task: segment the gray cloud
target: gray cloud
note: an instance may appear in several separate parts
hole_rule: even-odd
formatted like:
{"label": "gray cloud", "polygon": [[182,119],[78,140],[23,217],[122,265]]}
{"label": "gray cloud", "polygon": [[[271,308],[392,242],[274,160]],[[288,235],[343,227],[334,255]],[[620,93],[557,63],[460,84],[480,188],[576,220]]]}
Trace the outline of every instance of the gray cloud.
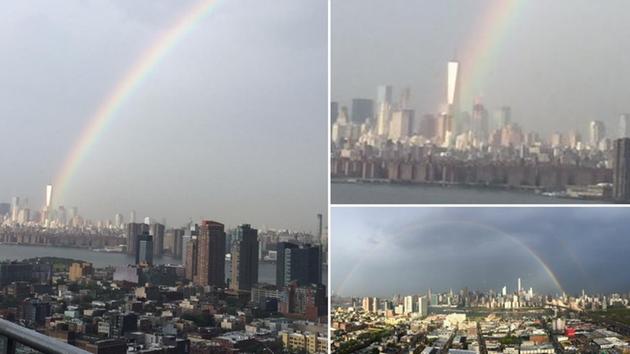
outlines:
{"label": "gray cloud", "polygon": [[[333,238],[332,249],[332,278],[333,290],[348,295],[374,294],[381,296],[388,296],[398,291],[417,292],[425,291],[429,287],[436,289],[468,287],[497,289],[519,277],[526,283],[541,291],[558,292],[557,288],[545,270],[544,263],[553,272],[565,290],[576,294],[584,288],[590,291],[628,291],[630,276],[618,271],[630,267],[630,261],[626,255],[630,248],[628,211],[623,208],[432,208],[370,208],[366,210],[359,208],[334,208],[331,221]],[[376,246],[362,244],[365,238],[380,241]],[[349,229],[362,236],[349,237]]]}
{"label": "gray cloud", "polygon": [[[218,1],[212,13],[180,41],[147,76],[95,142],[73,178],[71,187],[58,203],[77,205],[86,217],[111,218],[114,213],[136,209],[139,215],[162,217],[175,224],[207,216],[233,225],[244,221],[261,226],[315,230],[315,214],[326,209],[326,111],[327,31],[325,2],[298,2],[283,0],[267,2],[243,1]],[[44,185],[54,179],[73,144],[98,107],[116,83],[151,43],[192,5],[195,1],[123,1],[105,2],[76,0],[54,5],[44,1],[6,4],[0,23],[0,69],[2,106],[0,110],[0,127],[5,137],[0,160],[4,173],[0,201],[16,195],[30,198],[33,209],[42,205]]]}

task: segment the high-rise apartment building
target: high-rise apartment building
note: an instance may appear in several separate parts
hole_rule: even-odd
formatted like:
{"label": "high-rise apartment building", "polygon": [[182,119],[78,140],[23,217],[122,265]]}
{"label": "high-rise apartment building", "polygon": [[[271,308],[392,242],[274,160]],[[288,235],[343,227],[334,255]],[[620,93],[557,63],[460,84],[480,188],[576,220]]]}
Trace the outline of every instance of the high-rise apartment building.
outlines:
{"label": "high-rise apartment building", "polygon": [[369,297],[364,297],[362,300],[362,307],[365,312],[372,312],[372,307],[373,309],[372,302],[373,304],[373,299]]}
{"label": "high-rise apartment building", "polygon": [[186,235],[183,238],[183,246],[185,251],[183,252],[182,257],[184,262],[185,270],[185,278],[193,282],[197,273],[197,240],[196,236]]}
{"label": "high-rise apartment building", "polygon": [[186,257],[187,257],[186,264],[187,276],[191,275],[193,282],[197,285],[203,286],[210,285],[218,287],[225,287],[225,249],[226,237],[223,224],[213,221],[203,220],[200,226],[199,234],[195,240],[189,241]]}
{"label": "high-rise apartment building", "polygon": [[404,303],[403,301],[404,307],[404,314],[409,314],[414,312],[414,297],[410,295],[404,297]]}
{"label": "high-rise apartment building", "polygon": [[318,246],[305,245],[301,246],[287,242],[279,242],[277,248],[276,283],[278,287],[285,287],[292,281],[297,281],[299,285],[320,284],[322,275],[321,269],[322,265],[321,256],[321,248]]}
{"label": "high-rise apartment building", "polygon": [[183,247],[183,243],[184,229],[180,228],[178,228],[173,230],[173,243],[171,251],[173,257],[177,259],[182,259]]}
{"label": "high-rise apartment building", "polygon": [[145,233],[138,235],[136,241],[135,257],[135,261],[136,265],[153,265],[153,253],[154,247],[153,242],[153,238],[147,231]]}
{"label": "high-rise apartment building", "polygon": [[622,138],[614,141],[613,158],[613,198],[618,201],[630,201],[630,138]]}
{"label": "high-rise apartment building", "polygon": [[127,230],[126,234],[127,240],[127,254],[131,256],[135,256],[136,252],[137,240],[138,236],[149,232],[149,225],[142,223],[137,223],[131,222],[127,224]]}
{"label": "high-rise apartment building", "polygon": [[230,288],[236,290],[251,290],[252,286],[258,282],[258,251],[259,247],[258,240],[258,231],[247,224],[238,227],[235,232],[231,250],[232,259],[231,270],[231,281]]}
{"label": "high-rise apartment building", "polygon": [[163,254],[164,244],[165,225],[158,223],[154,223],[149,226],[150,233],[153,237],[153,255],[157,258],[161,258]]}
{"label": "high-rise apartment building", "polygon": [[422,317],[424,317],[428,316],[429,297],[420,296],[418,299],[418,306],[417,310],[418,314]]}

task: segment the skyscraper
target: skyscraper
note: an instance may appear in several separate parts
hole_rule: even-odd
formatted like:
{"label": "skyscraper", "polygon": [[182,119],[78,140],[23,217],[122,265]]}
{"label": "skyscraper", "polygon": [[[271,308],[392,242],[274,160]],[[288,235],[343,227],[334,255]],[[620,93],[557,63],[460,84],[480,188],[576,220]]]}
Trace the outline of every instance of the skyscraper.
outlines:
{"label": "skyscraper", "polygon": [[0,202],[0,215],[9,215],[10,217],[11,209],[11,205],[10,203]]}
{"label": "skyscraper", "polygon": [[387,103],[382,103],[377,107],[378,113],[376,121],[376,130],[378,135],[383,136],[387,136],[389,131],[390,121],[391,109],[391,105]]}
{"label": "skyscraper", "polygon": [[42,222],[47,223],[53,220],[53,217],[54,211],[52,208],[53,187],[50,184],[46,186],[45,203],[44,210],[43,208],[43,213]]}
{"label": "skyscraper", "polygon": [[410,105],[411,97],[411,89],[407,87],[408,88],[403,89],[403,90],[400,97],[399,107],[398,108],[402,110],[411,109]]}
{"label": "skyscraper", "polygon": [[27,223],[30,219],[30,209],[28,208],[21,208],[19,212],[17,221],[21,224],[23,224]]}
{"label": "skyscraper", "polygon": [[418,123],[415,125],[413,130],[414,134],[421,135],[425,138],[430,139],[434,138],[436,134],[436,120],[434,116],[430,114],[425,114],[420,118]]}
{"label": "skyscraper", "polygon": [[123,219],[123,215],[119,213],[116,213],[114,217],[114,226],[119,229],[122,229],[124,223]]}
{"label": "skyscraper", "polygon": [[131,222],[127,224],[127,230],[126,234],[127,238],[127,254],[131,256],[135,256],[136,252],[137,242],[138,236],[149,232],[149,226],[145,224],[141,223],[135,223]]}
{"label": "skyscraper", "polygon": [[436,135],[436,139],[438,143],[444,143],[447,139],[448,133],[453,131],[453,117],[448,114],[444,113],[439,116],[437,120]]}
{"label": "skyscraper", "polygon": [[225,249],[226,237],[223,224],[213,221],[205,220],[201,222],[199,233],[196,240],[196,274],[193,280],[194,284],[203,286],[210,285],[218,287],[225,287]]}
{"label": "skyscraper", "polygon": [[320,284],[322,278],[321,269],[322,265],[321,256],[321,251],[319,246],[304,245],[300,246],[296,244],[287,242],[279,242],[277,246],[276,283],[278,287],[282,287],[286,286],[292,281],[296,281],[301,285],[316,284]]}
{"label": "skyscraper", "polygon": [[351,121],[354,123],[361,124],[367,119],[372,119],[374,116],[374,101],[370,99],[365,99],[357,98],[352,100],[351,115]]}
{"label": "skyscraper", "polygon": [[46,186],[46,205],[45,205],[47,209],[50,209],[52,206],[53,190],[53,186],[49,184],[49,185]]}
{"label": "skyscraper", "polygon": [[316,235],[319,241],[320,245],[324,244],[323,243],[323,217],[321,213],[318,213],[317,215],[318,227],[317,231],[317,235]]}
{"label": "skyscraper", "polygon": [[164,245],[164,241],[165,225],[158,223],[154,223],[150,225],[150,233],[153,237],[153,248],[154,246],[153,253],[154,257],[161,258],[163,254]]}
{"label": "skyscraper", "polygon": [[414,312],[414,297],[410,295],[404,297],[404,314],[409,314]]}
{"label": "skyscraper", "polygon": [[389,139],[394,140],[400,140],[406,138],[410,136],[412,131],[412,126],[414,119],[414,110],[400,110],[393,112],[391,118],[389,132]]}
{"label": "skyscraper", "polygon": [[77,226],[78,222],[78,216],[79,218],[78,212],[78,208],[76,207],[72,207],[69,209],[68,218],[68,223],[73,226]]}
{"label": "skyscraper", "polygon": [[385,103],[391,106],[393,102],[392,97],[393,99],[393,89],[391,85],[381,85],[377,87],[377,98],[376,102],[377,106],[379,106],[384,103]]}
{"label": "skyscraper", "polygon": [[622,138],[614,141],[613,162],[613,197],[615,200],[623,202],[630,201],[630,138]]}
{"label": "skyscraper", "polygon": [[153,265],[153,237],[146,232],[145,233],[138,235],[136,239],[135,262],[137,266],[142,264],[147,265]]}
{"label": "skyscraper", "polygon": [[489,132],[488,113],[484,106],[479,102],[474,105],[473,110],[471,121],[471,130],[475,138],[480,139],[484,141],[487,139]]}
{"label": "skyscraper", "polygon": [[335,123],[339,114],[339,103],[337,102],[331,101],[330,106],[330,122],[331,124]]}
{"label": "skyscraper", "polygon": [[183,249],[182,258],[184,262],[185,270],[185,275],[186,279],[194,282],[195,278],[197,274],[197,241],[196,236],[189,235],[185,235],[183,238]]}
{"label": "skyscraper", "polygon": [[232,261],[231,270],[231,281],[230,288],[236,290],[251,290],[252,286],[258,282],[258,251],[259,247],[258,240],[258,231],[247,224],[238,227],[236,231],[231,249]]}
{"label": "skyscraper", "polygon": [[67,214],[66,210],[64,206],[59,206],[58,209],[56,217],[56,219],[60,226],[61,225],[66,225],[67,221]]}
{"label": "skyscraper", "polygon": [[603,122],[599,121],[591,121],[590,126],[590,144],[592,148],[597,149],[599,145],[599,144],[605,136],[606,135],[605,130],[605,126]]}
{"label": "skyscraper", "polygon": [[17,221],[20,207],[19,202],[20,202],[20,198],[18,197],[13,197],[11,201],[11,221],[13,222]]}
{"label": "skyscraper", "polygon": [[428,314],[428,305],[429,299],[428,297],[420,296],[418,299],[418,314],[422,317],[426,317]]}
{"label": "skyscraper", "polygon": [[501,129],[511,123],[511,108],[508,106],[502,106],[499,110],[495,111],[494,116],[492,120],[490,130],[495,129]]}
{"label": "skyscraper", "polygon": [[517,281],[517,287],[519,294],[522,290],[522,287],[521,278],[518,278]]}
{"label": "skyscraper", "polygon": [[364,297],[362,300],[362,307],[365,312],[371,312],[372,310],[372,298],[368,297]]}
{"label": "skyscraper", "polygon": [[455,61],[448,61],[448,71],[447,94],[447,103],[448,107],[447,112],[453,118],[454,122],[454,126],[452,128],[456,134],[457,132],[457,128],[460,123],[459,121],[460,107],[460,97],[459,66],[459,62]]}
{"label": "skyscraper", "polygon": [[177,259],[182,259],[182,257],[183,247],[182,249],[183,241],[184,229],[180,228],[173,230],[174,234],[173,246],[172,251],[172,256]]}

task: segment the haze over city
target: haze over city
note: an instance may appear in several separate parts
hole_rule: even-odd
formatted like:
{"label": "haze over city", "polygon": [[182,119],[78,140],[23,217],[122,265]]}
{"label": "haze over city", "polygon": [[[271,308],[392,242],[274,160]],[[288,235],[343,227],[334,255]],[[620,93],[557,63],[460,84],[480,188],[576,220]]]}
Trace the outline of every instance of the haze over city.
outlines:
{"label": "haze over city", "polygon": [[[239,2],[217,1],[207,15],[194,24],[144,76],[100,132],[91,139],[83,159],[69,176],[65,192],[52,198],[55,205],[78,206],[81,214],[94,219],[110,219],[117,213],[165,218],[171,226],[210,217],[231,226],[246,222],[252,225],[315,231],[317,214],[326,209],[326,66],[326,2],[303,4],[285,0],[272,7],[253,1]],[[9,202],[12,196],[28,198],[31,209],[43,207],[45,186],[54,182],[99,107],[140,57],[154,46],[167,31],[198,2],[139,2],[115,1],[107,3],[72,1],[59,5],[46,2],[5,4],[0,27],[0,76],[5,84],[0,88],[3,141],[1,202]]]}
{"label": "haze over city", "polygon": [[331,34],[332,100],[348,106],[352,98],[375,98],[377,85],[390,84],[394,86],[396,99],[405,87],[411,88],[410,106],[419,114],[435,113],[444,109],[446,90],[446,62],[456,58],[461,64],[461,83],[470,89],[462,91],[461,108],[468,111],[472,109],[473,99],[478,97],[491,112],[505,105],[511,106],[513,119],[525,128],[549,135],[555,131],[565,132],[575,128],[586,134],[590,120],[601,120],[607,125],[611,136],[616,137],[619,115],[630,111],[628,103],[630,67],[626,66],[630,45],[625,39],[630,35],[630,28],[624,15],[630,8],[630,4],[623,1],[594,2],[590,1],[501,1],[415,1],[351,0],[332,2]]}
{"label": "haze over city", "polygon": [[331,281],[333,293],[343,296],[387,296],[425,292],[430,288],[435,291],[457,290],[466,287],[471,290],[499,290],[505,285],[510,292],[516,288],[517,279],[521,278],[525,289],[532,287],[536,293],[560,294],[564,291],[575,296],[583,290],[590,293],[627,292],[630,279],[623,271],[630,265],[627,255],[628,239],[626,234],[630,225],[626,208],[334,208],[331,215],[332,269]]}

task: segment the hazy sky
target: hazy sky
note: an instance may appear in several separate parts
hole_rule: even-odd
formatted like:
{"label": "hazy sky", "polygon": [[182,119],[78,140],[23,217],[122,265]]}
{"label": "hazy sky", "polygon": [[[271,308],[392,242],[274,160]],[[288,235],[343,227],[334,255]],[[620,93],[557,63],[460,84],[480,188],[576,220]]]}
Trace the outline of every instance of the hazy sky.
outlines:
{"label": "hazy sky", "polygon": [[575,295],[583,289],[591,292],[630,291],[630,274],[621,270],[630,268],[630,259],[627,255],[630,248],[630,211],[626,208],[351,208],[337,208],[332,209],[331,222],[332,292],[346,296],[386,296],[426,292],[428,288],[438,291],[464,288],[483,290],[491,289],[498,290],[506,284],[509,291],[515,291],[518,276],[522,279],[523,287],[545,293],[561,293],[545,268],[555,275],[562,289]]}
{"label": "hazy sky", "polygon": [[[91,218],[112,218],[117,211],[127,216],[132,208],[141,216],[166,217],[170,225],[208,217],[231,225],[247,222],[260,226],[297,228],[310,231],[315,229],[315,214],[326,209],[327,9],[325,1],[257,0],[218,1],[212,13],[180,41],[153,70],[99,138],[73,177],[73,184],[57,205],[79,206],[79,212]],[[15,195],[29,198],[32,209],[43,206],[44,186],[56,177],[68,153],[97,108],[146,48],[195,2],[191,0],[182,1],[72,0],[61,3],[45,1],[11,2],[4,4],[0,22],[0,129],[2,137],[0,201],[8,201]]]}
{"label": "hazy sky", "polygon": [[[375,98],[377,84],[389,83],[398,88],[395,97],[399,96],[401,87],[409,86],[412,90],[412,104],[421,113],[434,112],[446,101],[446,63],[456,54],[463,67],[488,67],[488,72],[476,82],[473,94],[481,97],[489,110],[493,111],[504,104],[513,108],[513,118],[527,130],[537,130],[547,135],[556,130],[567,131],[577,126],[585,134],[589,120],[603,120],[609,131],[617,132],[619,113],[630,112],[630,67],[628,63],[630,55],[630,27],[626,14],[630,12],[630,2],[623,0],[598,1],[582,0],[547,1],[543,0],[510,0],[518,3],[506,19],[505,25],[491,26],[500,29],[485,32],[479,24],[488,11],[509,0],[332,0],[332,98],[346,104],[354,97]],[[481,62],[474,62],[466,47],[481,48],[488,41],[493,43]],[[462,108],[470,111],[471,98],[462,102]],[[462,70],[463,80],[470,74]],[[501,21],[489,21],[495,25]]]}

